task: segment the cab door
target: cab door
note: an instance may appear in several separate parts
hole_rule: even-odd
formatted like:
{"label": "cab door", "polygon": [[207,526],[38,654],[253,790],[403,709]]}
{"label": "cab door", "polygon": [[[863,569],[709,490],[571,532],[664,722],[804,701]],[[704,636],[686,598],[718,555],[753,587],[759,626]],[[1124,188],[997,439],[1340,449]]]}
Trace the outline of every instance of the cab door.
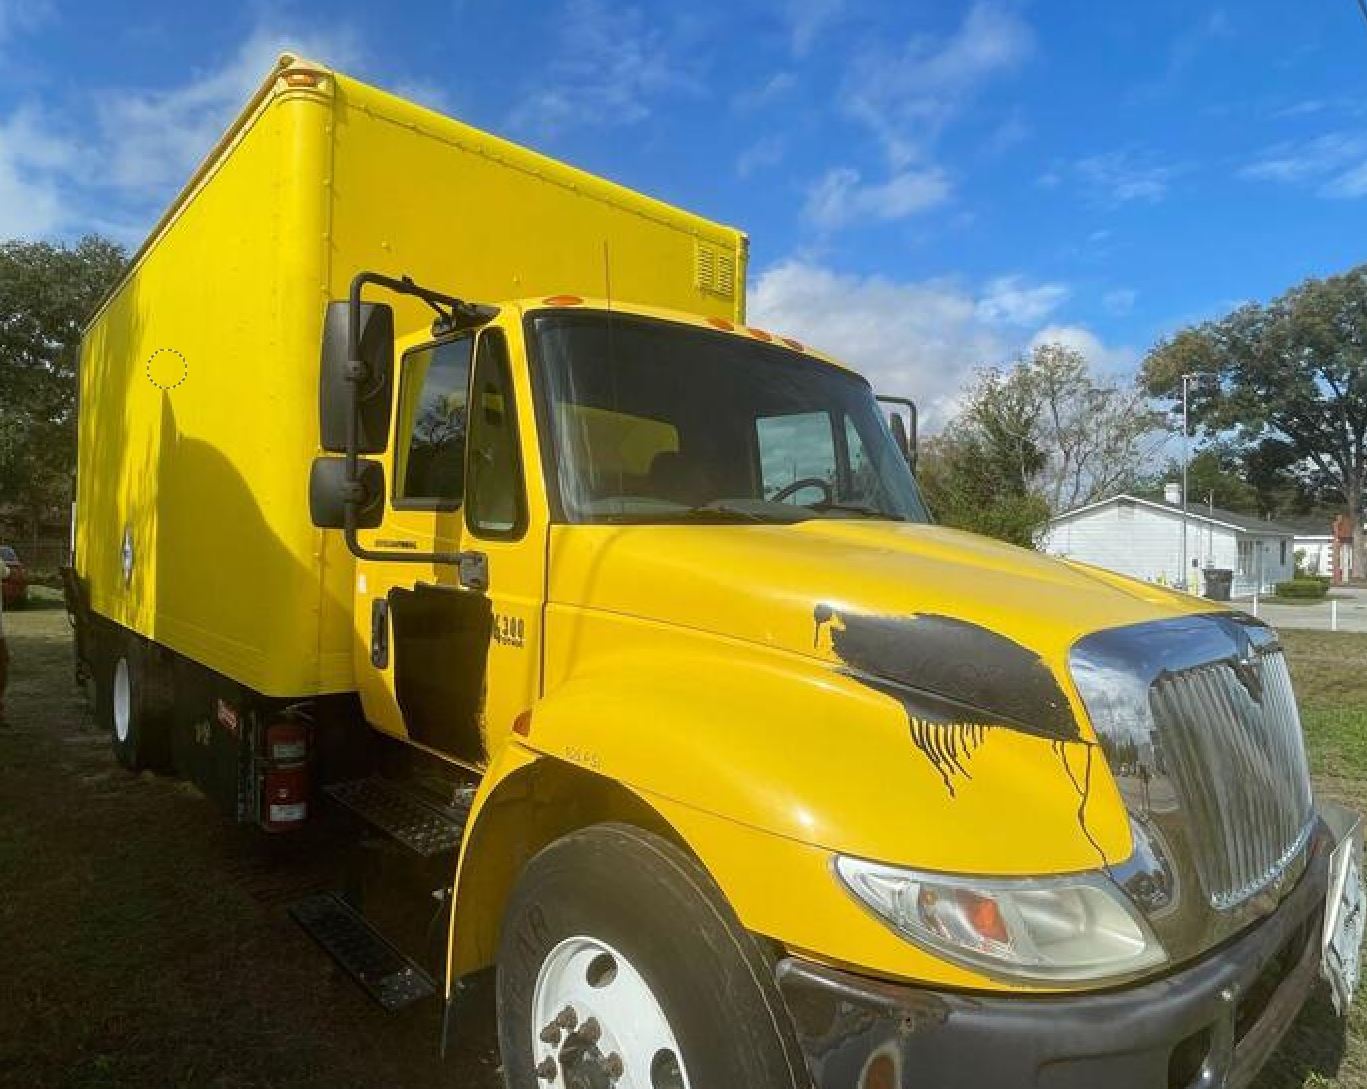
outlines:
{"label": "cab door", "polygon": [[[410,347],[401,354],[386,472],[390,492],[382,525],[366,534],[365,545],[388,554],[413,553],[414,560],[357,561],[355,669],[366,718],[380,731],[477,770],[489,761],[489,716],[530,705],[538,672],[525,661],[539,649],[539,595],[544,549],[527,539],[529,526],[518,406],[507,330],[496,326]],[[432,562],[433,554],[463,555],[462,563]]]}

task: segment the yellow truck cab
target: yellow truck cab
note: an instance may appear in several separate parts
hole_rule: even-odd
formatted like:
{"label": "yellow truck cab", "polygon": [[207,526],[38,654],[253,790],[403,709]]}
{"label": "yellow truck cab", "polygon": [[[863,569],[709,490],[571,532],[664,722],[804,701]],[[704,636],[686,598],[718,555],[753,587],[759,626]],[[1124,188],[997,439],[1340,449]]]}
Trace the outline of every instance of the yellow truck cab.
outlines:
{"label": "yellow truck cab", "polygon": [[436,993],[458,1032],[461,995],[493,972],[504,1073],[511,1089],[885,1089],[929,1085],[1179,1089],[1247,1084],[1321,973],[1345,1004],[1355,986],[1362,914],[1355,819],[1313,799],[1292,686],[1275,632],[1220,605],[934,525],[914,481],[914,409],[799,341],[745,323],[743,235],[503,142],[311,63],[286,56],[154,232],[90,325],[83,345],[76,560],[67,582],[83,669],[122,763],[184,773],[241,820],[282,835],[341,812],[408,849],[444,911],[447,939],[439,958],[379,933],[354,895],[308,896],[292,913],[383,1004],[394,1009]]}

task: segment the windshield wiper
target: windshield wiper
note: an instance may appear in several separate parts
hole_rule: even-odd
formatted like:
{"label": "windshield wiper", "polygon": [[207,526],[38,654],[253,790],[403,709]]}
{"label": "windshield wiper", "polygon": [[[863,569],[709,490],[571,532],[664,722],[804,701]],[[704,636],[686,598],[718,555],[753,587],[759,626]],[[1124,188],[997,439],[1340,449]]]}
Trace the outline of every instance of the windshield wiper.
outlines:
{"label": "windshield wiper", "polygon": [[801,520],[801,514],[797,518],[777,517],[723,503],[706,503],[675,513],[671,512],[671,517],[705,520],[717,520],[742,521],[766,524],[787,524],[791,522]]}
{"label": "windshield wiper", "polygon": [[894,521],[900,521],[904,520],[880,508],[865,504],[844,502],[824,502],[809,508],[822,513],[833,511],[860,514],[868,517]]}

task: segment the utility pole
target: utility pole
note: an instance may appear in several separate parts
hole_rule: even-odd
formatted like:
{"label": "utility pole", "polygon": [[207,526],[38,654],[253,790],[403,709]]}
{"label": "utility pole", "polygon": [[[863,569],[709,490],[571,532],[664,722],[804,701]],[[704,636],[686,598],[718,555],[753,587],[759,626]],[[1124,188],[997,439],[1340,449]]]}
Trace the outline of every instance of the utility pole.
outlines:
{"label": "utility pole", "polygon": [[1195,376],[1184,372],[1181,377],[1182,385],[1182,469],[1181,492],[1182,507],[1181,524],[1181,571],[1180,588],[1185,591],[1189,588],[1188,551],[1188,486],[1189,440],[1188,394],[1189,382]]}
{"label": "utility pole", "polygon": [[1189,445],[1189,387],[1192,382],[1200,378],[1214,377],[1208,372],[1181,374],[1182,406],[1182,468],[1181,491],[1181,573],[1180,588],[1187,591],[1190,587],[1188,544],[1188,470],[1190,458]]}

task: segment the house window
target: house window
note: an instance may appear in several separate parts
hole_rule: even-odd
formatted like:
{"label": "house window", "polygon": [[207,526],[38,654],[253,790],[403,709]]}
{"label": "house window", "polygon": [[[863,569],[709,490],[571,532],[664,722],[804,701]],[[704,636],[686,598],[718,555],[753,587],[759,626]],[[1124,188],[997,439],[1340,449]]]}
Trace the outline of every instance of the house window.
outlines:
{"label": "house window", "polygon": [[1280,557],[1279,561],[1280,565],[1285,566],[1287,559],[1287,542],[1285,539],[1281,539],[1279,543],[1280,547],[1279,549]]}
{"label": "house window", "polygon": [[1239,540],[1237,544],[1238,574],[1246,576],[1254,575],[1254,542],[1250,540]]}

